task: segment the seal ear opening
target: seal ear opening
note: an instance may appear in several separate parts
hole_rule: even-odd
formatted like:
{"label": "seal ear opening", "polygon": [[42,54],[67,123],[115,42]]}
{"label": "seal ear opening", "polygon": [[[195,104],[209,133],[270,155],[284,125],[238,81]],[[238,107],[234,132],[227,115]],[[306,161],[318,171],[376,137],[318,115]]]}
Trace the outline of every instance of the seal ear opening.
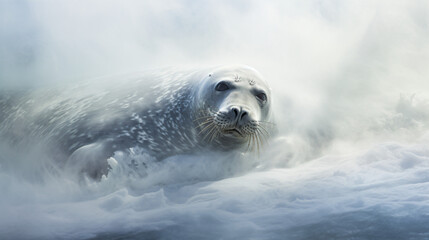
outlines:
{"label": "seal ear opening", "polygon": [[211,77],[212,77],[212,73],[209,73],[208,76]]}

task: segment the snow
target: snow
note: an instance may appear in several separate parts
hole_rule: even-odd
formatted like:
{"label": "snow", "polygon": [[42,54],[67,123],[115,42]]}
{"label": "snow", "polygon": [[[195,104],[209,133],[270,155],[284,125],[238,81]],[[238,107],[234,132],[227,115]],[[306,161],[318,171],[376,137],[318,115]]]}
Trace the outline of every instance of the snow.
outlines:
{"label": "snow", "polygon": [[[84,239],[126,236],[131,238],[190,239],[304,239],[352,239],[382,238],[387,239],[423,239],[429,236],[427,225],[429,205],[429,138],[423,138],[414,144],[382,143],[356,154],[341,156],[324,156],[290,168],[270,168],[259,170],[255,168],[239,173],[238,169],[243,169],[244,159],[240,168],[227,157],[205,157],[177,156],[162,162],[147,162],[147,176],[141,177],[124,174],[125,165],[115,165],[111,176],[97,183],[92,183],[83,188],[63,179],[56,179],[42,184],[21,182],[2,172],[1,188],[4,195],[0,209],[3,213],[0,222],[1,236],[11,239]],[[118,154],[117,161],[127,162],[125,155]],[[234,169],[226,177],[223,168]],[[138,152],[134,157],[146,158]]]}

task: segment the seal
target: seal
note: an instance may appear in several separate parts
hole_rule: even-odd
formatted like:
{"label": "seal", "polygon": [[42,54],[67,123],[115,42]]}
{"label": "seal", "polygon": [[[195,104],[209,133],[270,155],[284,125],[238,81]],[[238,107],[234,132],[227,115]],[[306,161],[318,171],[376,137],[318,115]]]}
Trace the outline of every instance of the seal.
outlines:
{"label": "seal", "polygon": [[56,159],[60,159],[66,169],[97,179],[108,174],[109,168],[107,160],[116,151],[122,151],[135,147],[142,147],[152,156],[160,160],[173,155],[190,153],[201,150],[220,151],[243,151],[257,149],[271,136],[274,123],[271,108],[271,92],[267,83],[256,70],[249,66],[228,66],[196,71],[177,71],[171,70],[137,74],[123,78],[119,82],[95,81],[96,83],[86,84],[61,92],[47,91],[3,98],[0,103],[1,122],[0,135],[14,145],[30,144],[27,140],[31,139],[41,145]]}

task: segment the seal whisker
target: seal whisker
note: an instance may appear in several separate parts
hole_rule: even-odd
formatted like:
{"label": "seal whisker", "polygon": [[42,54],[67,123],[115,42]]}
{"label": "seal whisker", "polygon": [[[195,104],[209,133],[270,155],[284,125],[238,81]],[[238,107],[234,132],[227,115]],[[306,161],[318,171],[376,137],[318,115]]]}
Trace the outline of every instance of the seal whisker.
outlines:
{"label": "seal whisker", "polygon": [[257,129],[260,133],[261,134],[265,137],[268,138],[270,135],[268,131],[262,127],[258,128]]}
{"label": "seal whisker", "polygon": [[257,134],[254,135],[256,150],[257,156],[259,157],[260,148]]}
{"label": "seal whisker", "polygon": [[[218,136],[220,132],[218,131],[213,131],[212,135],[210,139],[210,142],[214,142],[212,141]],[[217,127],[213,127],[217,130],[219,129]]]}
{"label": "seal whisker", "polygon": [[197,119],[205,118],[208,117],[212,117],[213,113],[200,113],[202,114],[198,114],[196,118]]}
{"label": "seal whisker", "polygon": [[265,121],[256,121],[257,123],[268,124],[272,125],[276,125],[276,124],[271,122]]}
{"label": "seal whisker", "polygon": [[257,154],[259,158],[260,151],[260,147],[259,138],[258,134],[255,134],[255,137],[257,145]]}
{"label": "seal whisker", "polygon": [[249,135],[247,138],[247,147],[246,151],[249,151],[251,141],[251,137]]}
{"label": "seal whisker", "polygon": [[201,116],[203,117],[199,117],[193,120],[194,121],[199,121],[203,119],[207,119],[205,120],[212,118],[212,116]]}
{"label": "seal whisker", "polygon": [[265,122],[260,122],[259,126],[264,127],[265,129],[267,128],[272,129],[276,127],[276,124],[275,123]]}
{"label": "seal whisker", "polygon": [[201,132],[205,131],[204,138],[207,138],[205,137],[210,136],[210,134],[216,126],[215,122],[210,122]]}
{"label": "seal whisker", "polygon": [[266,136],[269,137],[270,135],[270,134],[266,128],[261,125],[259,125],[259,129],[263,130],[264,131]]}
{"label": "seal whisker", "polygon": [[262,133],[259,128],[258,130],[257,128],[257,130],[259,137],[261,145],[262,147],[265,143],[269,142],[268,141],[267,137],[263,134]]}
{"label": "seal whisker", "polygon": [[211,122],[209,124],[199,131],[201,132],[197,133],[199,134],[203,133],[206,129],[208,129],[214,125],[214,124],[215,123]]}
{"label": "seal whisker", "polygon": [[198,127],[201,127],[205,125],[210,123],[214,123],[213,120],[209,120],[199,123],[200,124],[196,126]]}
{"label": "seal whisker", "polygon": [[256,148],[255,135],[253,134],[251,135],[252,139],[252,150],[253,152]]}
{"label": "seal whisker", "polygon": [[[205,140],[208,136],[212,136],[213,132],[215,132],[217,128],[215,124],[211,125],[212,127],[208,130],[206,135],[204,136],[203,140]],[[210,140],[210,138],[208,139]],[[208,141],[210,142],[212,141]]]}
{"label": "seal whisker", "polygon": [[[259,129],[255,129],[255,135],[257,136],[258,140],[261,140],[261,133]],[[261,145],[262,147],[262,144]]]}
{"label": "seal whisker", "polygon": [[254,131],[252,134],[251,132],[250,138],[251,142],[250,140],[250,147],[251,147],[250,151],[254,152],[256,149],[256,137]]}
{"label": "seal whisker", "polygon": [[210,130],[211,131],[213,127],[211,124],[210,127],[204,135],[202,140],[204,141],[210,134]]}
{"label": "seal whisker", "polygon": [[257,129],[257,132],[258,130],[260,134],[263,139],[263,140],[265,143],[269,141],[268,140],[269,135],[264,134],[261,130],[262,129]]}
{"label": "seal whisker", "polygon": [[211,143],[213,141],[214,135],[215,135],[217,131],[216,132],[217,127],[215,124],[208,132],[208,141]]}
{"label": "seal whisker", "polygon": [[198,127],[196,128],[201,127],[207,124],[212,123],[214,122],[212,120],[208,120],[206,121],[201,123],[197,126]]}
{"label": "seal whisker", "polygon": [[252,135],[248,135],[247,141],[248,139],[247,143],[247,147],[246,151],[251,151],[252,149],[251,150]]}

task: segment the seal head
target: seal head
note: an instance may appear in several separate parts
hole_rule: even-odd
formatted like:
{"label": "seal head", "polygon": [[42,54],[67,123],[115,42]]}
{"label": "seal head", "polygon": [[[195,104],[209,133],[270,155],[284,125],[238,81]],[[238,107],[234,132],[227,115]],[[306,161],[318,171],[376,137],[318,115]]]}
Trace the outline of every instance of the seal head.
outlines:
{"label": "seal head", "polygon": [[203,80],[196,95],[196,102],[198,111],[195,118],[197,123],[196,127],[200,134],[201,141],[214,147],[226,150],[244,147],[250,148],[259,147],[269,136],[272,128],[271,103],[271,90],[258,72],[252,68],[245,66],[229,67],[219,68],[206,76]]}

